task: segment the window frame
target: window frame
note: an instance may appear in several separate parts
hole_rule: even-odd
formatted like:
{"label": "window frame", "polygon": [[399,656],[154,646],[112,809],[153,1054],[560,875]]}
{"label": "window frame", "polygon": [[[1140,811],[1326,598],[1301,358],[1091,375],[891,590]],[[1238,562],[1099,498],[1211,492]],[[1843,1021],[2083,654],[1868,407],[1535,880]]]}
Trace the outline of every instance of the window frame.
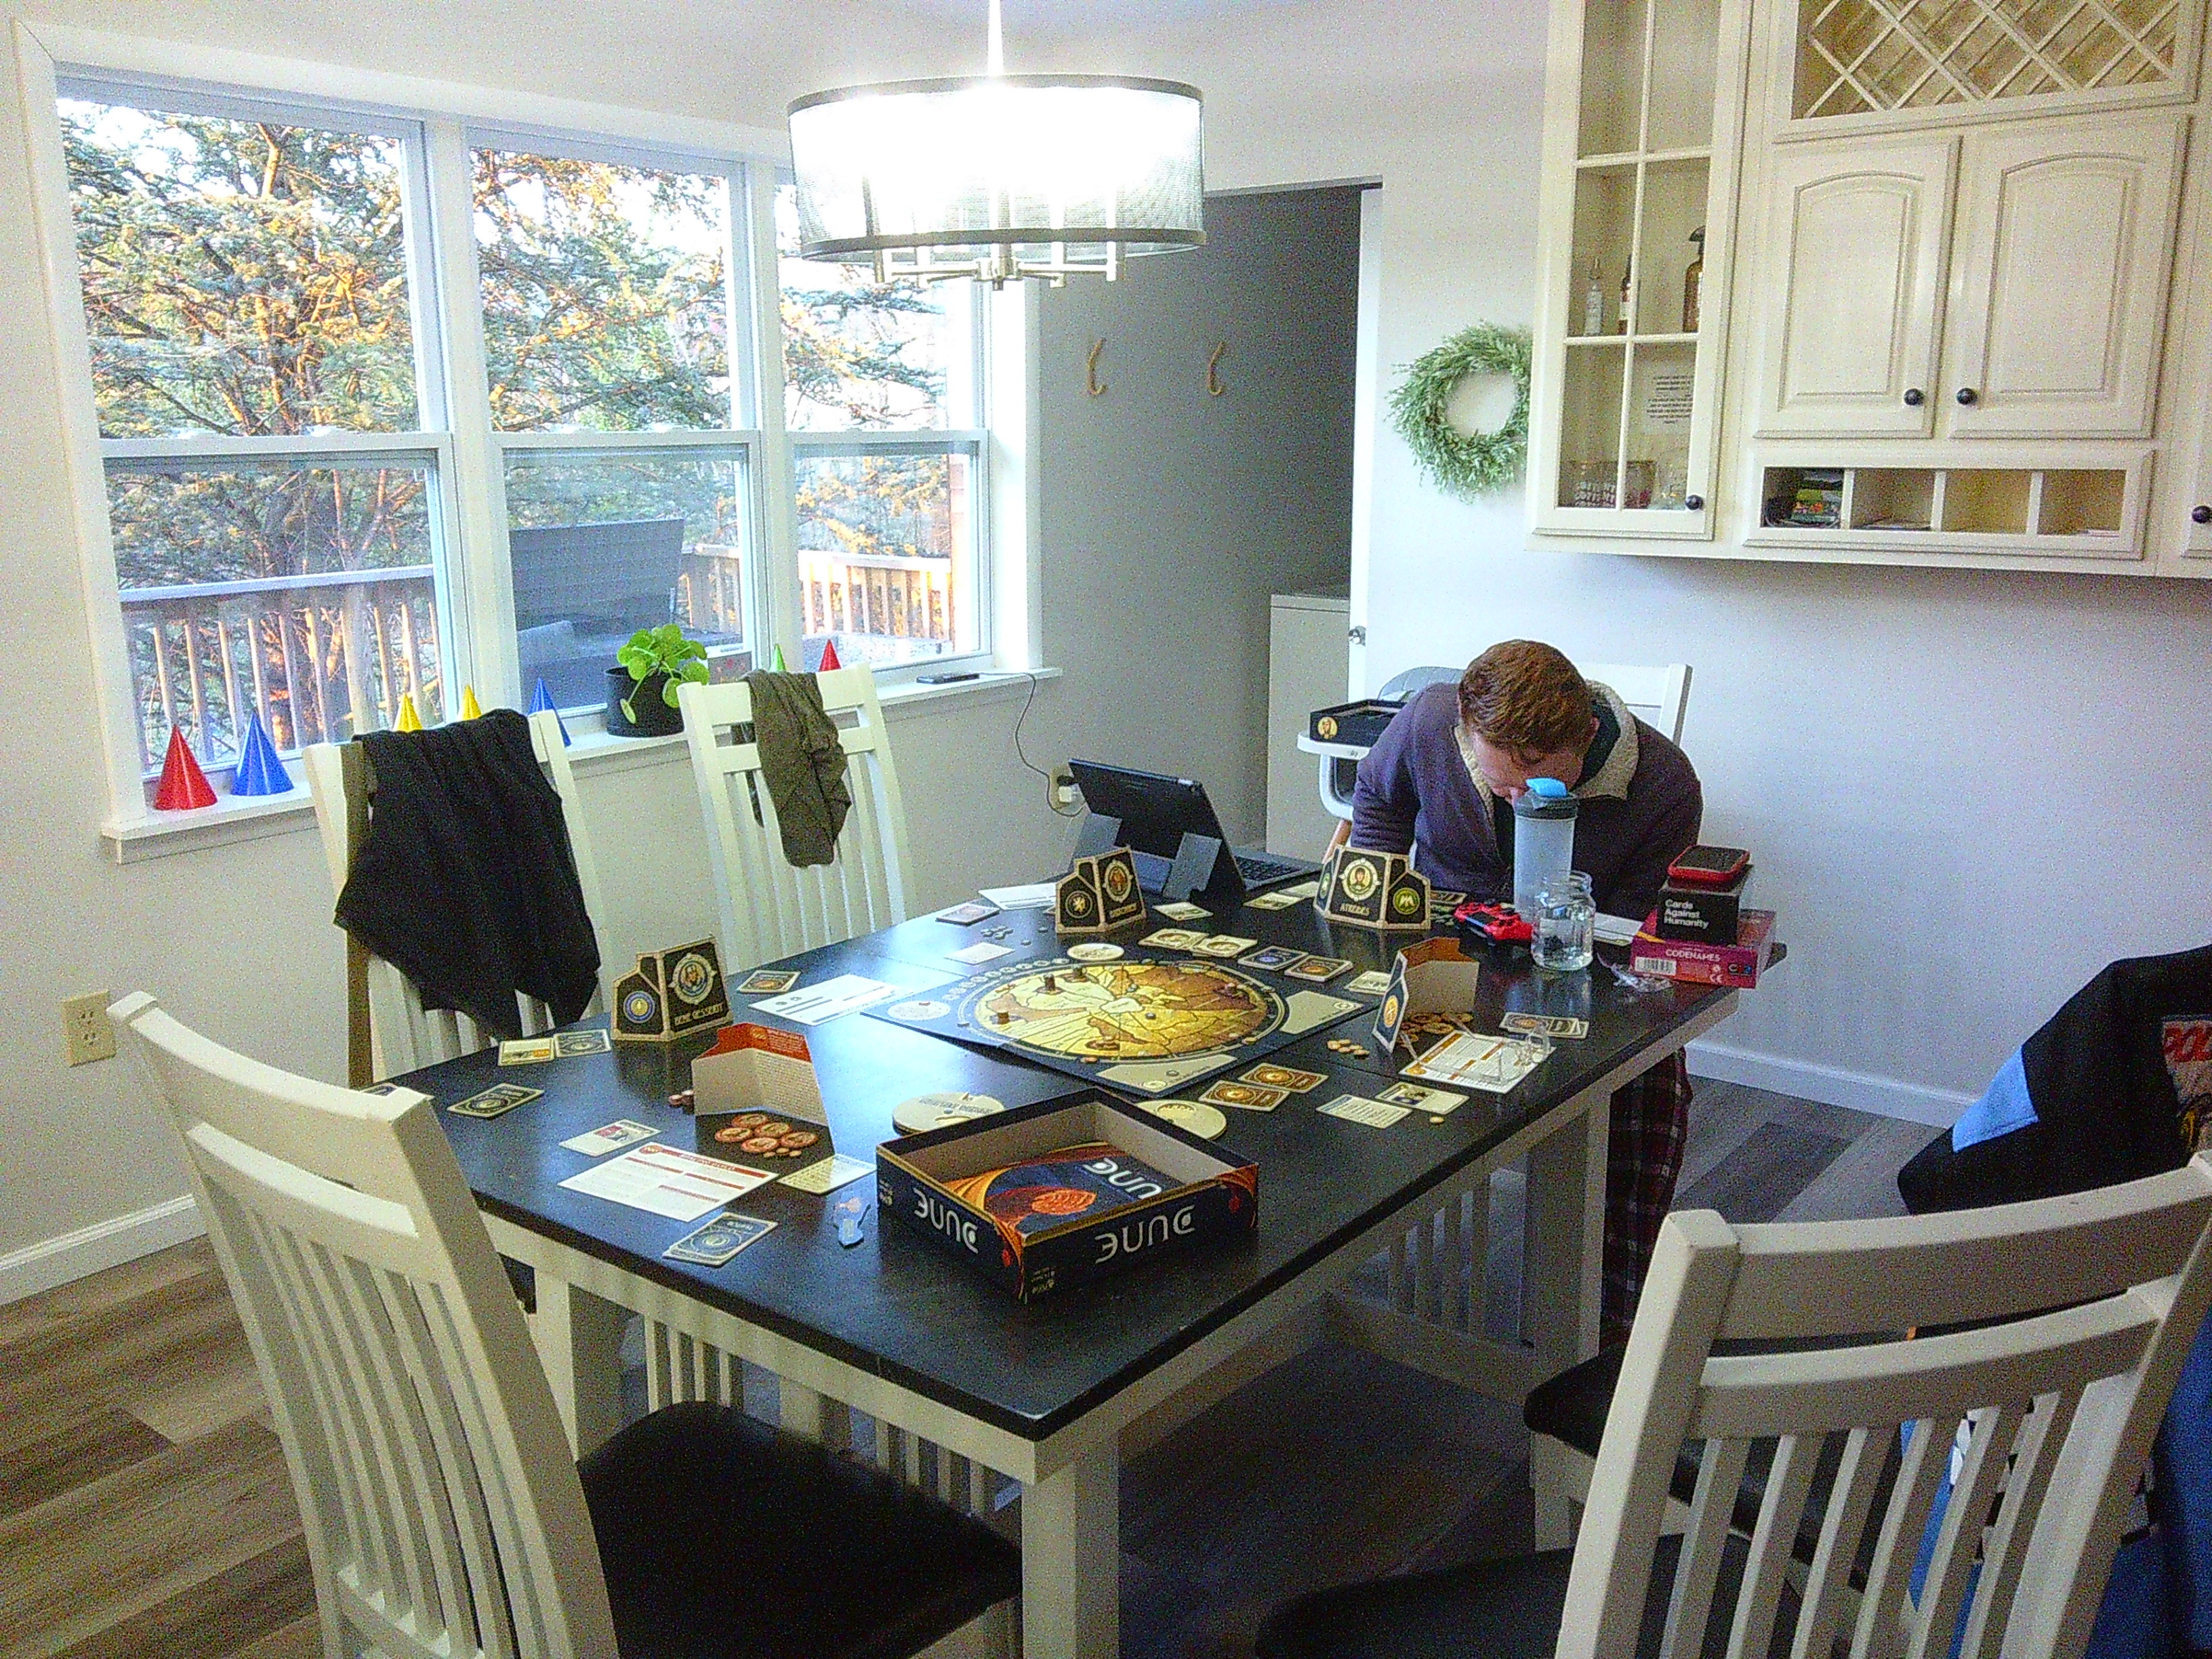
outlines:
{"label": "window frame", "polygon": [[[1023,365],[1034,351],[1034,301],[976,295],[972,341],[976,426],[951,430],[787,434],[775,216],[776,179],[789,168],[787,136],[776,130],[19,18],[14,25],[30,161],[33,213],[57,361],[58,399],[108,796],[109,836],[159,823],[140,763],[137,709],[106,489],[107,459],[216,458],[230,443],[256,445],[255,458],[359,461],[383,453],[399,465],[431,467],[437,495],[431,520],[443,667],[452,686],[473,685],[487,705],[520,690],[504,494],[507,440],[536,448],[737,451],[746,477],[757,564],[748,629],[757,662],[780,647],[796,657],[801,615],[794,516],[796,453],[892,447],[969,453],[975,528],[972,575],[978,648],[879,670],[886,687],[949,666],[992,667],[1010,647],[1026,669],[1036,642],[1034,410]],[[101,438],[58,100],[85,94],[118,102],[167,98],[198,111],[397,136],[403,143],[409,303],[416,367],[417,429],[385,434],[321,434],[270,440]],[[731,180],[731,374],[736,426],[707,432],[502,434],[491,426],[472,210],[471,148],[489,143],[635,166],[723,172]],[[176,826],[296,808],[297,801],[225,799]]]}

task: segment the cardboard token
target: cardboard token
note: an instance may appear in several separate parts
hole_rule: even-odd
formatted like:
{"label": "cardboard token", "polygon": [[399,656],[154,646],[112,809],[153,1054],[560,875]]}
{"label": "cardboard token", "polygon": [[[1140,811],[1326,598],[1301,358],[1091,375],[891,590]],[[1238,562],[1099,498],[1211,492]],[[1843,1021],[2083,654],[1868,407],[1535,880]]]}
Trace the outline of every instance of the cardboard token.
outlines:
{"label": "cardboard token", "polygon": [[1227,1119],[1222,1112],[1212,1106],[1193,1101],[1172,1099],[1137,1103],[1138,1108],[1173,1123],[1190,1133],[1207,1140],[1218,1138],[1227,1128]]}
{"label": "cardboard token", "polygon": [[936,1091],[915,1097],[893,1108],[893,1124],[902,1133],[920,1133],[949,1124],[1005,1111],[1005,1103],[985,1094],[960,1091]]}

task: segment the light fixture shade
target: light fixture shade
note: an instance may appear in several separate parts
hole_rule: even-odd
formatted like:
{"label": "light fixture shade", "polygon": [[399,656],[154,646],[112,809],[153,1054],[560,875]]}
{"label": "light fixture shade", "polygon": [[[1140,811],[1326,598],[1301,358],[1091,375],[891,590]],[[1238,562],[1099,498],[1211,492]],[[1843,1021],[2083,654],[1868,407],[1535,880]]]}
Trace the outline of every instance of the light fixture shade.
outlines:
{"label": "light fixture shade", "polygon": [[1073,75],[1024,75],[902,82],[836,90],[797,100],[788,108],[803,258],[875,260],[879,275],[971,276],[1001,282],[1018,276],[1114,275],[1121,257],[1203,245],[1202,98],[1194,87],[1161,80]]}

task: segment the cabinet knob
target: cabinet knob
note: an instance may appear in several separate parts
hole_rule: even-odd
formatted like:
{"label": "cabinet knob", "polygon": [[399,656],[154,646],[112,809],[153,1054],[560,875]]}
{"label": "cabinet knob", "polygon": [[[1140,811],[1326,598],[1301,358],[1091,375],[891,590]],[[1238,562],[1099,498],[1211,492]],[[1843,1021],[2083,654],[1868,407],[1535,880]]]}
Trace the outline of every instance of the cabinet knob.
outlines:
{"label": "cabinet knob", "polygon": [[2212,523],[2212,505],[2199,504],[2192,508],[2191,514],[2191,520],[2196,523],[2201,525]]}
{"label": "cabinet knob", "polygon": [[[1705,503],[1701,495],[1686,495],[1684,499],[1684,505],[1686,509],[1692,512],[1702,511]],[[2212,519],[2212,509],[2198,509],[2205,513],[2208,519]]]}
{"label": "cabinet knob", "polygon": [[1974,388],[1968,386],[1962,386],[1956,392],[1956,401],[1962,405],[1971,405],[1978,402],[1978,393]]}
{"label": "cabinet knob", "polygon": [[1919,407],[1924,401],[1924,392],[1921,388],[1912,387],[1905,390],[1903,394],[1903,401],[1905,405],[1912,407]]}

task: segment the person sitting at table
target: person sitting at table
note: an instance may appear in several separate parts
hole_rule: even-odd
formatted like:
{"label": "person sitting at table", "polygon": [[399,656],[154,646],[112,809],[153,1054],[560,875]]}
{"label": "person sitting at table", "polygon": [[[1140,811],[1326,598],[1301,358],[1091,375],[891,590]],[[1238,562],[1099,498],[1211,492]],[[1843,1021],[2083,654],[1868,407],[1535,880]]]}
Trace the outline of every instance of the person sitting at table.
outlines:
{"label": "person sitting at table", "polygon": [[[1495,644],[1474,660],[1456,685],[1436,684],[1409,699],[1358,767],[1350,842],[1363,848],[1415,852],[1417,866],[1435,887],[1486,899],[1510,898],[1514,831],[1512,805],[1534,777],[1557,778],[1578,799],[1571,867],[1589,874],[1599,911],[1638,920],[1653,909],[1669,862],[1698,839],[1702,788],[1689,761],[1668,738],[1634,715],[1612,689],[1584,679],[1564,654],[1548,644],[1517,639]],[[1602,1314],[1605,1341],[1625,1341],[1660,1221],[1670,1206],[1685,1140],[1691,1089],[1679,1050],[1613,1094],[1608,1146]]]}

